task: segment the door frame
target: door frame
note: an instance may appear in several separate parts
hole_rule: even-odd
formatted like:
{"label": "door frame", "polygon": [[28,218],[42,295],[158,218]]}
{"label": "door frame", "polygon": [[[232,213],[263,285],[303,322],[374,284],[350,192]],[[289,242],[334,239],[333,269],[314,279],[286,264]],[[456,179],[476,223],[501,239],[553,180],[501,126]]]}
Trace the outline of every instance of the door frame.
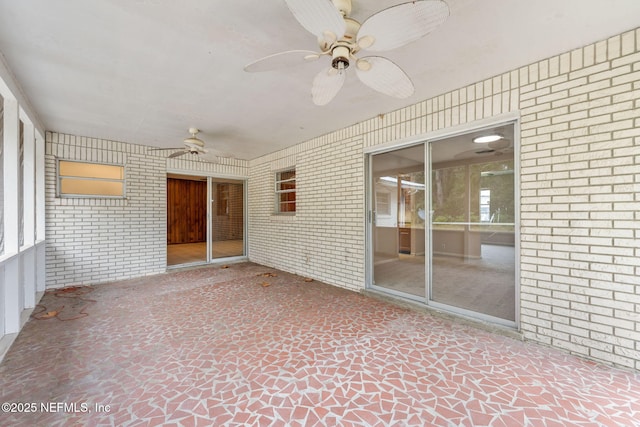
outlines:
{"label": "door frame", "polygon": [[[444,129],[428,132],[423,134],[370,147],[363,149],[365,172],[365,278],[365,289],[388,294],[429,307],[478,321],[483,321],[520,330],[520,306],[521,299],[520,282],[521,278],[520,269],[521,264],[520,257],[521,248],[520,228],[521,218],[520,195],[521,177],[520,154],[520,111],[516,111]],[[418,297],[377,286],[373,284],[374,265],[373,226],[375,219],[374,192],[372,162],[372,156],[402,149],[421,144],[425,144],[425,189],[429,191],[426,196],[430,201],[431,175],[431,166],[430,143],[447,138],[465,134],[480,130],[507,124],[512,124],[514,128],[514,195],[515,225],[514,230],[515,248],[515,322],[490,316],[456,307],[438,303],[431,300],[431,263],[433,251],[431,233],[431,219],[427,222],[429,227],[425,229],[425,297]]]}
{"label": "door frame", "polygon": [[[375,251],[373,247],[374,243],[373,229],[376,218],[375,195],[375,186],[372,179],[373,177],[372,160],[373,156],[381,154],[388,153],[407,148],[423,145],[423,162],[426,162],[426,153],[427,141],[423,139],[420,138],[391,145],[386,145],[378,150],[365,150],[365,204],[366,208],[365,235],[365,288],[370,289],[427,305],[428,297],[425,280],[425,297],[410,294],[378,286],[373,283],[374,275],[374,263]],[[426,245],[429,241],[425,227],[425,279],[428,272],[426,258],[428,255],[428,249]],[[427,186],[428,178],[425,173],[425,198]],[[426,172],[426,163],[424,163],[425,170]]]}
{"label": "door frame", "polygon": [[[165,183],[170,174],[195,177],[207,178],[207,189],[206,193],[207,201],[206,226],[206,259],[203,261],[198,261],[189,263],[172,265],[166,265],[166,270],[183,267],[210,264],[239,261],[243,261],[248,259],[248,214],[247,210],[248,200],[248,177],[242,176],[210,173],[199,171],[194,171],[168,168],[165,173]],[[243,255],[223,258],[212,258],[211,254],[212,246],[212,236],[213,232],[212,228],[213,192],[213,179],[231,180],[243,183]],[[165,206],[167,202],[165,199]],[[167,232],[165,229],[165,236]]]}

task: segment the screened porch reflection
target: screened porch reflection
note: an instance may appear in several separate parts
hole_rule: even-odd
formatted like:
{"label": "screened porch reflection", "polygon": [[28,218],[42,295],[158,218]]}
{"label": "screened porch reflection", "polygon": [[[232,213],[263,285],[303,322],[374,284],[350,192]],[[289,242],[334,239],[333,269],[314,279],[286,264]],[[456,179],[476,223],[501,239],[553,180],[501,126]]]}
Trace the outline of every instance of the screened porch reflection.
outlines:
{"label": "screened porch reflection", "polygon": [[424,145],[420,145],[373,156],[372,161],[374,184],[374,205],[375,219],[373,228],[374,260],[373,285],[424,299],[425,293],[425,221],[426,217],[425,198]]}

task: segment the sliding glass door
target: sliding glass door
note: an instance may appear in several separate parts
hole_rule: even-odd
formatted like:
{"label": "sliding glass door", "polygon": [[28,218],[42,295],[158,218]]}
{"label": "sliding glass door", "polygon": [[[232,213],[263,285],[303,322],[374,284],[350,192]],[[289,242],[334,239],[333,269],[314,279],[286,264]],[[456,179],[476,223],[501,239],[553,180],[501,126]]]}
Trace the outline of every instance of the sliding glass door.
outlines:
{"label": "sliding glass door", "polygon": [[203,263],[245,256],[245,183],[241,180],[226,179],[210,177],[169,174],[167,180],[167,267]]}
{"label": "sliding glass door", "polygon": [[425,222],[426,218],[424,144],[372,156],[371,163],[372,174],[373,222],[371,231],[373,246],[373,285],[387,290],[392,293],[403,294],[412,299],[425,298]]}
{"label": "sliding glass door", "polygon": [[515,232],[514,169],[513,150],[498,151],[479,147],[465,154],[467,144],[461,144],[458,150],[452,151],[453,142],[449,139],[431,143],[431,222],[430,226],[431,250],[431,283],[430,302],[508,321],[515,322]]}
{"label": "sliding glass door", "polygon": [[[450,311],[507,325],[516,325],[516,212],[515,197],[514,124],[505,124],[370,156],[370,243],[370,287]],[[476,137],[495,135],[491,142]]]}
{"label": "sliding glass door", "polygon": [[244,256],[244,181],[213,178],[211,188],[212,193],[211,220],[211,259],[216,259],[240,256]]}

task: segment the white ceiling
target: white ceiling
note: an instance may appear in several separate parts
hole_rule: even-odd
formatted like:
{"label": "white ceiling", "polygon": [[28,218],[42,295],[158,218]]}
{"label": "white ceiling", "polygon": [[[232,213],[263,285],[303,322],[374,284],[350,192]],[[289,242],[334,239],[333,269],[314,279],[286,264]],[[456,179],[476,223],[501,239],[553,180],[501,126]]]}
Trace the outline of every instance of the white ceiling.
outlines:
{"label": "white ceiling", "polygon": [[[410,99],[398,100],[372,91],[349,73],[345,87],[329,105],[320,108],[311,102],[310,88],[314,75],[327,64],[309,63],[293,68],[262,73],[245,73],[242,67],[266,55],[292,49],[317,50],[317,40],[296,22],[283,0],[0,0],[0,50],[46,130],[163,147],[180,146],[190,126],[199,128],[208,147],[248,160],[445,92],[640,26],[640,0],[447,0],[452,14],[443,26],[425,38],[384,55],[400,65],[412,79],[417,91]],[[368,16],[403,0],[353,0],[353,17],[361,22]]]}

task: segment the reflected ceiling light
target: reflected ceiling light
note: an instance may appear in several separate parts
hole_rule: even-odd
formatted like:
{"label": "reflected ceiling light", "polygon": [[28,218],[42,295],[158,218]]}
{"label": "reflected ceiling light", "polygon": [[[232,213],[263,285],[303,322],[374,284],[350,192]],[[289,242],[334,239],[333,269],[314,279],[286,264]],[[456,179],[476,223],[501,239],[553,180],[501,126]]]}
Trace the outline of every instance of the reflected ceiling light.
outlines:
{"label": "reflected ceiling light", "polygon": [[504,138],[502,135],[494,134],[489,134],[491,135],[486,135],[475,137],[473,140],[474,143],[487,143],[494,142],[500,140]]}
{"label": "reflected ceiling light", "polygon": [[[405,180],[401,180],[401,187],[406,188],[410,188],[423,189],[425,188],[425,184],[419,183],[414,182]],[[397,185],[397,178],[393,177],[385,176],[379,178],[380,183],[391,183]]]}

